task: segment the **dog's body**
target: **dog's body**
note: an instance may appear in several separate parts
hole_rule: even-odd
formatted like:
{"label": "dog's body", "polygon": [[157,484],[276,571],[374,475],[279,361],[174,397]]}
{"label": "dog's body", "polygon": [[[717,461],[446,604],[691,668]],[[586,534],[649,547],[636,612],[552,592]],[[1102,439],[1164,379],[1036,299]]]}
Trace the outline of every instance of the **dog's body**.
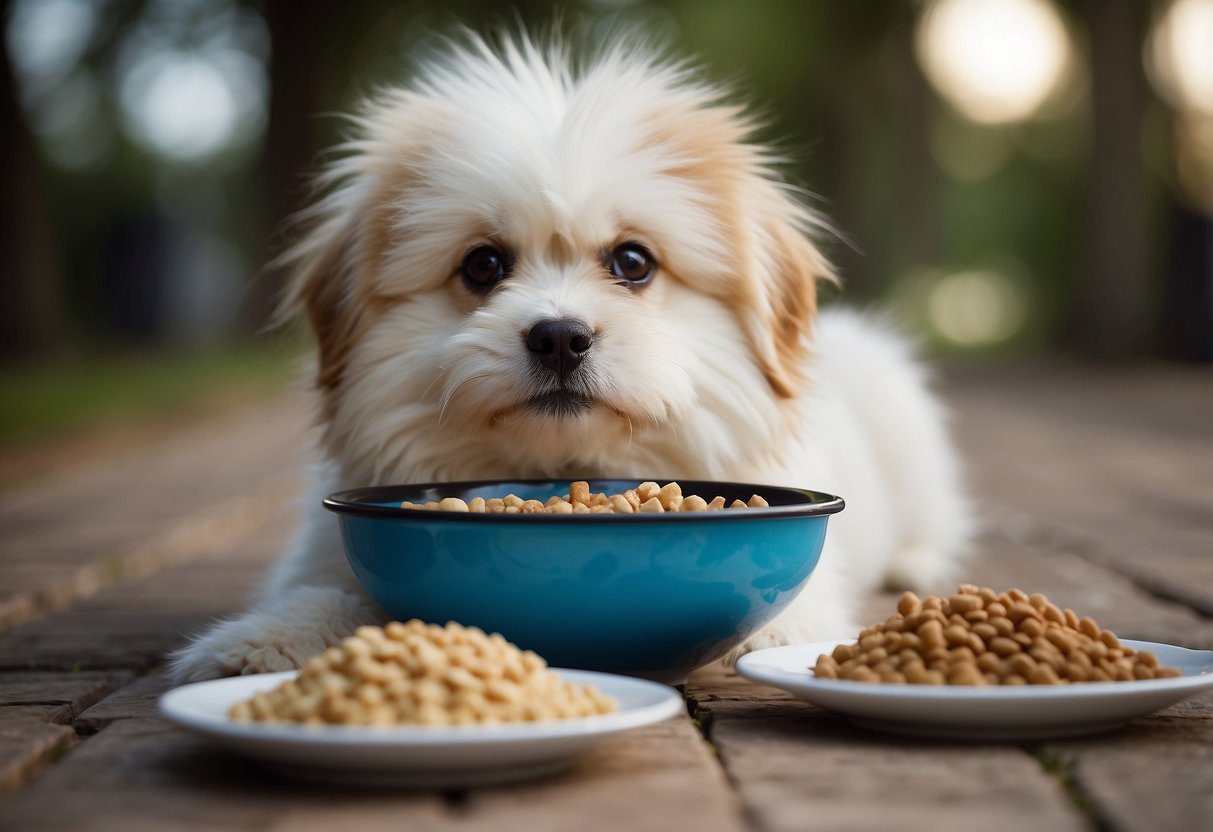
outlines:
{"label": "dog's body", "polygon": [[740,649],[851,633],[854,601],[877,585],[934,586],[949,576],[970,534],[969,511],[941,413],[902,342],[881,325],[849,312],[816,313],[815,282],[831,274],[808,236],[817,221],[781,185],[743,115],[686,72],[619,48],[576,74],[560,51],[506,44],[500,54],[477,42],[428,70],[416,87],[389,95],[358,120],[359,136],[326,178],[331,193],[314,210],[312,231],[294,253],[299,275],[288,306],[306,310],[318,339],[318,376],[324,436],[303,531],[293,551],[277,566],[252,612],[217,626],[173,658],[180,680],[290,668],[381,615],[346,566],[335,521],[315,508],[324,493],[366,484],[520,477],[662,476],[800,485],[844,495],[849,508],[833,520],[820,565],[803,593],[776,622]]}

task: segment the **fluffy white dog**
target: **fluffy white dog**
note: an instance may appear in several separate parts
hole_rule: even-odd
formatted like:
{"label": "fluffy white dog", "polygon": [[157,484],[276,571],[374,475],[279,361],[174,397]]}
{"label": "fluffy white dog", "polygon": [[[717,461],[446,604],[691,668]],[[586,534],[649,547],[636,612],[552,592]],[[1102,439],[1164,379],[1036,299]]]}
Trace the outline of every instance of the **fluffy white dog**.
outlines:
{"label": "fluffy white dog", "polygon": [[819,221],[780,179],[772,152],[752,140],[753,122],[689,69],[619,44],[580,66],[559,46],[539,47],[522,38],[496,47],[472,38],[423,70],[411,86],[382,95],[354,120],[356,135],[320,180],[327,193],[311,210],[308,233],[289,257],[297,272],[287,309],[305,311],[315,334],[323,438],[304,529],[292,551],[276,566],[251,612],[220,623],[172,657],[177,681],[289,669],[383,614],[358,585],[345,561],[335,519],[317,507],[324,493],[362,485],[486,478],[632,476],[657,472],[671,479],[721,479],[805,486],[843,495],[849,507],[833,521],[822,558],[806,589],[773,624],[750,639],[740,650],[854,633],[853,604],[881,583],[925,588],[945,580],[966,546],[971,518],[941,411],[902,342],[879,324],[847,311],[816,312],[816,283],[833,275],[811,239]]}

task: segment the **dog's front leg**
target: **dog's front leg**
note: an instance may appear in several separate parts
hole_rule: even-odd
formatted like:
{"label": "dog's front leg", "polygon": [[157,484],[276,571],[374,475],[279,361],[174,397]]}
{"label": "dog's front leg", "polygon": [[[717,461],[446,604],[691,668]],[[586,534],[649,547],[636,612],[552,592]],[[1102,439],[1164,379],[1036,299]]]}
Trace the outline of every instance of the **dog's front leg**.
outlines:
{"label": "dog's front leg", "polygon": [[357,583],[343,556],[335,520],[331,516],[318,515],[306,524],[303,535],[289,554],[277,564],[261,594],[250,610],[238,617],[218,622],[202,635],[170,656],[170,676],[179,683],[236,675],[297,669],[310,657],[350,635],[359,625],[381,623],[384,614]]}
{"label": "dog's front leg", "polygon": [[379,621],[373,603],[364,595],[351,593],[336,587],[301,586],[261,603],[239,617],[219,622],[187,646],[173,653],[170,664],[171,675],[176,684],[233,675],[290,670],[300,667],[306,659],[337,643],[359,626]]}

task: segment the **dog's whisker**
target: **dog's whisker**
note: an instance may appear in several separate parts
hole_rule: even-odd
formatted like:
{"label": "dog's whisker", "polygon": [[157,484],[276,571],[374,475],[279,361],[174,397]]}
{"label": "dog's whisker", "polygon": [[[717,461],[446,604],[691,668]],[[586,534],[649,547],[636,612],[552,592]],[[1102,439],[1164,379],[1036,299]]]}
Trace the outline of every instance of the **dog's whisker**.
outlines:
{"label": "dog's whisker", "polygon": [[449,405],[462,389],[469,384],[481,380],[492,377],[491,373],[483,373],[468,378],[462,381],[442,397],[439,415],[435,425],[434,432],[436,432],[444,426],[446,422],[446,415]]}

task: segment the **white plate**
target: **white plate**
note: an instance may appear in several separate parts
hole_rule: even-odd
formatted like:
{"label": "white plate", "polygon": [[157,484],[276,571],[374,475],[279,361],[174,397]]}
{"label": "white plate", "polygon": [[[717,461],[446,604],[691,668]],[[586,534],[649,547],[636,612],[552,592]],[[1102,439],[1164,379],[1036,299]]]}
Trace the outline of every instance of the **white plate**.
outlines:
{"label": "white plate", "polygon": [[1087,683],[1056,686],[960,687],[865,684],[851,681],[816,679],[811,669],[820,655],[847,641],[820,642],[765,649],[742,656],[737,665],[738,673],[752,681],[783,689],[815,705],[841,713],[860,727],[921,736],[980,739],[1024,739],[1086,734],[1112,729],[1135,717],[1146,715],[1213,687],[1213,651],[1191,650],[1171,645],[1122,640],[1129,647],[1152,650],[1163,665],[1175,667],[1185,675],[1177,678],[1110,683]]}
{"label": "white plate", "polygon": [[591,684],[620,703],[620,710],[612,714],[576,719],[494,726],[380,728],[241,723],[227,717],[230,706],[295,676],[295,671],[229,678],[186,685],[162,695],[159,710],[168,720],[223,747],[254,758],[293,775],[348,785],[432,787],[448,787],[501,782],[546,774],[568,767],[577,756],[617,733],[663,720],[685,710],[682,697],[674,689],[654,682],[597,672],[555,669],[563,679],[580,685]]}

